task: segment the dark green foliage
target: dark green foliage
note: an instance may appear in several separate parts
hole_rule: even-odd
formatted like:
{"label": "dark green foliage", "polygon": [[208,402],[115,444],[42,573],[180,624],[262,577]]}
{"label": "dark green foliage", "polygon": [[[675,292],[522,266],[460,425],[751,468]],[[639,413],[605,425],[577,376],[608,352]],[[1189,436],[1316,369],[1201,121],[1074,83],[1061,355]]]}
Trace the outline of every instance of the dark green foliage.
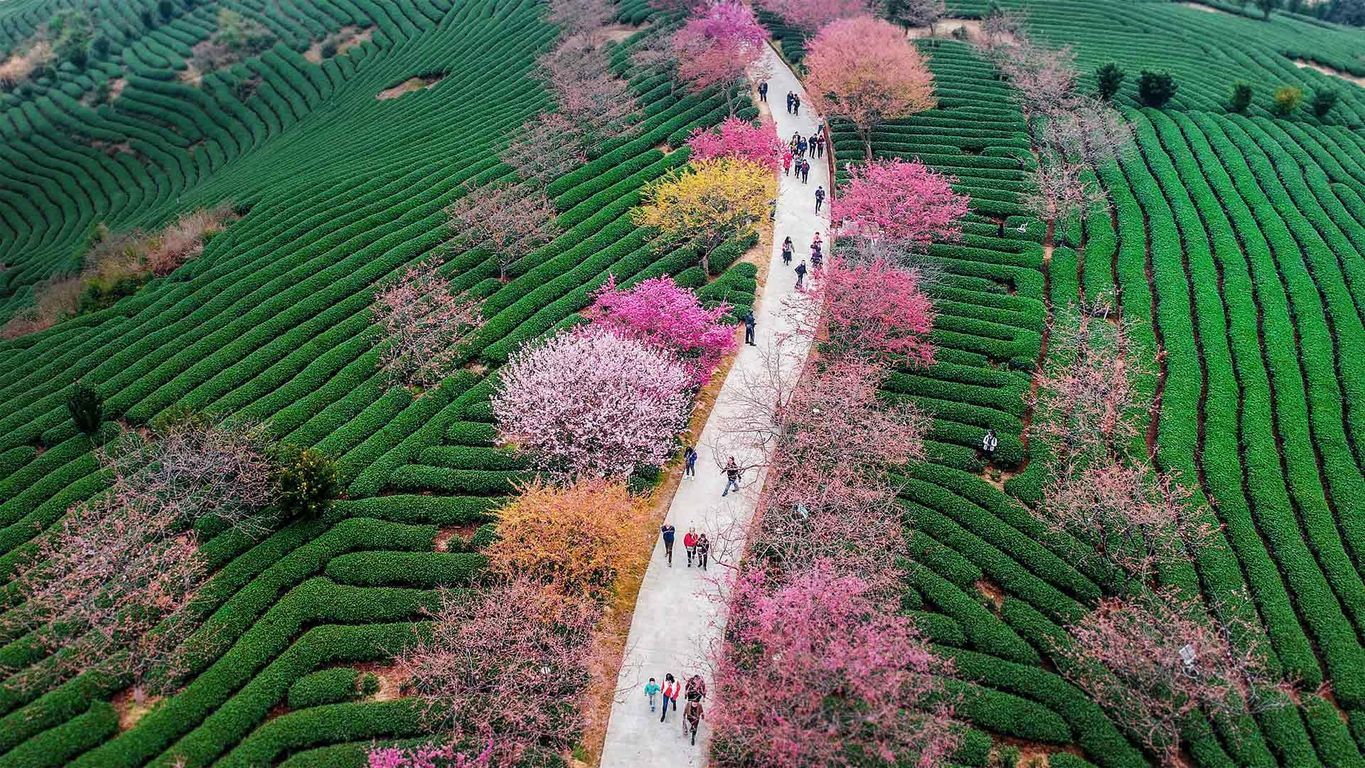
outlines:
{"label": "dark green foliage", "polygon": [[279,447],[277,453],[276,504],[287,518],[315,518],[327,511],[340,492],[336,463],[324,453],[318,450],[285,443]]}
{"label": "dark green foliage", "polygon": [[1170,73],[1143,70],[1140,74],[1138,85],[1139,102],[1144,106],[1161,108],[1175,95],[1178,87]]}
{"label": "dark green foliage", "polygon": [[1098,95],[1105,100],[1110,100],[1117,94],[1126,76],[1124,71],[1115,63],[1109,62],[1098,68],[1095,75]]}
{"label": "dark green foliage", "polygon": [[1318,89],[1313,92],[1313,96],[1311,102],[1311,109],[1314,115],[1320,119],[1326,117],[1336,104],[1339,98],[1338,92],[1330,89]]}
{"label": "dark green foliage", "polygon": [[48,24],[48,32],[52,40],[53,53],[59,61],[70,62],[79,69],[84,67],[88,57],[91,40],[94,36],[94,28],[88,13],[82,10],[68,9],[57,13]]}
{"label": "dark green foliage", "polygon": [[1244,114],[1250,106],[1253,97],[1252,86],[1247,83],[1239,83],[1234,86],[1231,98],[1228,106],[1229,110],[1235,113]]}
{"label": "dark green foliage", "polygon": [[1255,6],[1261,11],[1263,20],[1269,20],[1272,11],[1275,10],[1281,6],[1281,0],[1255,0]]}
{"label": "dark green foliage", "polygon": [[87,435],[93,435],[98,431],[103,418],[103,399],[97,390],[82,381],[77,381],[72,387],[67,396],[66,405],[69,415],[79,431]]}
{"label": "dark green foliage", "polygon": [[172,0],[159,0],[157,4],[158,13],[162,20],[169,20],[174,14],[175,6]]}
{"label": "dark green foliage", "polygon": [[290,686],[287,699],[289,708],[295,710],[349,701],[361,695],[361,673],[353,667],[335,667],[314,672],[299,679]]}

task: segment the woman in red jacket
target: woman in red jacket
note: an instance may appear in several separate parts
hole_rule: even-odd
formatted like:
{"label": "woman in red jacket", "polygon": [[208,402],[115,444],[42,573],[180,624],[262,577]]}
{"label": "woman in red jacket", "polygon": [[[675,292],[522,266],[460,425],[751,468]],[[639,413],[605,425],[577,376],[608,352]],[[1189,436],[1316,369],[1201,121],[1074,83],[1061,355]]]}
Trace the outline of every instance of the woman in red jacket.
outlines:
{"label": "woman in red jacket", "polygon": [[681,692],[681,686],[675,679],[673,675],[670,673],[665,675],[663,688],[661,690],[663,702],[663,709],[661,717],[661,722],[665,721],[669,706],[671,701],[675,713],[677,709],[677,701],[678,697]]}

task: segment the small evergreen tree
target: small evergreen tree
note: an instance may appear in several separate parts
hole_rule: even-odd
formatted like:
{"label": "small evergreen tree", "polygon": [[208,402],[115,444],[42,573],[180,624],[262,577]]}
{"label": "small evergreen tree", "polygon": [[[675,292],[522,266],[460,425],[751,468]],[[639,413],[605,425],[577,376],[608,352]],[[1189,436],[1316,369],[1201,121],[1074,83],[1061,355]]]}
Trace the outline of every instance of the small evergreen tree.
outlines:
{"label": "small evergreen tree", "polygon": [[1277,89],[1274,93],[1271,111],[1278,117],[1287,117],[1297,110],[1303,102],[1303,92],[1299,87],[1285,85]]}
{"label": "small evergreen tree", "polygon": [[1263,13],[1263,20],[1268,21],[1272,11],[1280,7],[1282,1],[1278,0],[1255,0],[1256,7]]}
{"label": "small evergreen tree", "polygon": [[102,397],[97,390],[81,381],[77,381],[67,399],[67,408],[77,428],[86,435],[93,435],[98,431],[103,415],[103,402]]}
{"label": "small evergreen tree", "polygon": [[1125,72],[1116,64],[1112,62],[1105,64],[1096,70],[1096,77],[1098,93],[1101,99],[1110,100],[1119,90],[1125,77]]}
{"label": "small evergreen tree", "polygon": [[1250,106],[1252,99],[1252,88],[1250,84],[1242,82],[1235,84],[1229,104],[1229,110],[1235,113],[1244,114]]}
{"label": "small evergreen tree", "polygon": [[1324,118],[1333,108],[1337,102],[1339,95],[1336,91],[1327,89],[1319,89],[1314,91],[1311,103],[1311,108],[1314,115],[1319,118]]}
{"label": "small evergreen tree", "polygon": [[287,518],[302,517],[307,518],[319,516],[331,507],[332,502],[339,494],[339,483],[335,462],[322,452],[285,443],[278,451],[278,466],[276,482],[276,504]]}
{"label": "small evergreen tree", "polygon": [[1159,108],[1164,106],[1174,95],[1177,90],[1177,85],[1170,73],[1143,70],[1140,74],[1138,85],[1139,101],[1144,106]]}

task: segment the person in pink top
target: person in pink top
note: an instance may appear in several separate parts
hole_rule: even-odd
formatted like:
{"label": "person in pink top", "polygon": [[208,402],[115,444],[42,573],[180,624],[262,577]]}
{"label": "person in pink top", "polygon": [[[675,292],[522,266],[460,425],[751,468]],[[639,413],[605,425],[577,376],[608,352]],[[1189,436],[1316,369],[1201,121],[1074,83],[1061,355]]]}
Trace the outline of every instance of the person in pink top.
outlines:
{"label": "person in pink top", "polygon": [[793,153],[789,150],[783,152],[782,161],[783,161],[784,175],[789,175],[791,169],[793,158]]}

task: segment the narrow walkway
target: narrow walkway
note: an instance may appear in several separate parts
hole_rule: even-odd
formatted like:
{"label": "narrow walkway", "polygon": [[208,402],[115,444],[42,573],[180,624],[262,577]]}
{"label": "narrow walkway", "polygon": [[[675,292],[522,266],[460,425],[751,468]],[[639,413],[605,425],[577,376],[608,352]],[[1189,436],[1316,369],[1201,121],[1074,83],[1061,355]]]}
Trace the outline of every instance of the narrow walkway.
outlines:
{"label": "narrow walkway", "polygon": [[[743,541],[715,541],[710,572],[688,567],[682,541],[690,526],[716,540],[722,531],[731,534],[747,529],[762,483],[761,477],[746,477],[742,492],[722,500],[724,455],[717,458],[715,446],[724,444],[723,424],[739,410],[744,378],[760,376],[765,363],[764,346],[792,330],[782,314],[784,299],[795,291],[794,265],[809,258],[809,246],[817,230],[828,241],[827,206],[818,217],[814,212],[814,192],[818,185],[831,189],[826,158],[814,158],[808,183],[780,173],[773,246],[767,279],[755,310],[757,346],[741,346],[698,442],[697,478],[684,478],[671,503],[666,520],[677,528],[673,566],[669,568],[658,539],[639,594],[618,683],[620,693],[610,715],[601,764],[602,768],[661,768],[704,765],[709,728],[704,721],[695,747],[683,735],[682,715],[669,710],[666,723],[659,723],[659,712],[650,713],[642,686],[652,676],[662,685],[665,673],[671,673],[681,682],[695,672],[710,680],[706,655],[722,632],[723,579],[742,547]],[[766,53],[771,70],[768,98],[778,135],[785,143],[795,131],[808,138],[818,124],[798,79],[770,47]],[[779,245],[789,235],[796,249],[792,267],[782,265]],[[799,94],[803,102],[799,116],[785,113],[784,101],[788,90]],[[789,341],[783,359],[804,360],[805,348],[793,350]],[[783,374],[795,375],[794,363]]]}

